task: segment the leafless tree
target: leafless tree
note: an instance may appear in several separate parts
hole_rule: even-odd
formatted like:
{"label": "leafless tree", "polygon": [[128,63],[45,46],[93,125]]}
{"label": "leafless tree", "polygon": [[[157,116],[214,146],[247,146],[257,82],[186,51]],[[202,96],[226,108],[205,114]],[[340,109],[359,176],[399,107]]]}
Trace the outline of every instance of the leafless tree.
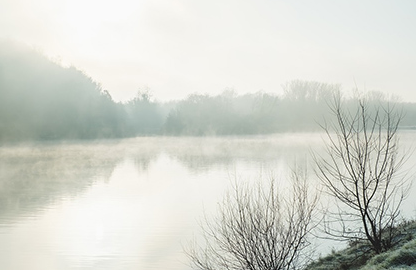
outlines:
{"label": "leafless tree", "polygon": [[314,226],[313,221],[315,211],[317,204],[317,194],[311,196],[305,178],[306,174],[294,173],[292,188],[284,190],[279,188],[273,180],[267,185],[261,185],[254,187],[238,183],[234,185],[232,192],[229,192],[220,205],[218,215],[212,219],[206,218],[202,225],[202,242],[194,242],[187,251],[194,267],[204,270],[239,270],[243,269],[260,270],[295,269],[301,265],[305,265],[305,250],[310,244],[308,237],[311,230]]}
{"label": "leafless tree", "polygon": [[394,229],[399,217],[399,208],[405,196],[406,178],[400,171],[406,156],[399,151],[397,133],[403,114],[392,105],[388,103],[372,106],[364,100],[358,100],[354,110],[346,110],[340,96],[335,96],[330,106],[335,117],[333,121],[324,124],[323,128],[326,132],[328,139],[326,145],[326,156],[314,156],[317,166],[317,172],[330,196],[335,198],[338,206],[336,211],[331,212],[325,223],[325,230],[328,234],[341,240],[367,240],[375,252],[379,253],[392,247],[395,239]]}

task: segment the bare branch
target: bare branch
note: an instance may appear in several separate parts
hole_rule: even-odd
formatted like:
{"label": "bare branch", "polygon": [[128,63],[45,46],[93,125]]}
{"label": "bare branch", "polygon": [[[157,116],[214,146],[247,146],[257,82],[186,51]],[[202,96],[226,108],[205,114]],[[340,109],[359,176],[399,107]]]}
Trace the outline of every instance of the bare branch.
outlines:
{"label": "bare branch", "polygon": [[[375,108],[371,108],[366,100],[359,100],[355,111],[346,110],[340,96],[334,98],[330,106],[336,120],[323,127],[328,139],[326,145],[327,157],[313,155],[317,168],[317,174],[326,188],[327,192],[339,202],[338,211],[328,215],[324,229],[328,235],[347,240],[356,239],[369,241],[377,254],[388,249],[393,245],[394,236],[393,231],[399,216],[399,208],[406,194],[404,189],[406,180],[397,173],[401,168],[405,160],[404,156],[399,157],[397,131],[403,114],[395,110],[395,106],[388,103],[384,106],[379,104]],[[339,225],[334,226],[335,220]]]}
{"label": "bare branch", "polygon": [[292,189],[289,196],[284,197],[273,179],[266,185],[259,185],[255,187],[236,183],[231,192],[227,194],[218,209],[218,215],[212,219],[206,218],[202,227],[202,234],[204,241],[198,243],[194,242],[186,251],[191,260],[193,266],[202,270],[238,270],[242,269],[263,270],[292,269],[297,266],[305,264],[305,250],[310,244],[308,236],[315,225],[314,220],[318,197],[316,193],[312,195],[306,181],[306,174],[294,173],[292,177]]}

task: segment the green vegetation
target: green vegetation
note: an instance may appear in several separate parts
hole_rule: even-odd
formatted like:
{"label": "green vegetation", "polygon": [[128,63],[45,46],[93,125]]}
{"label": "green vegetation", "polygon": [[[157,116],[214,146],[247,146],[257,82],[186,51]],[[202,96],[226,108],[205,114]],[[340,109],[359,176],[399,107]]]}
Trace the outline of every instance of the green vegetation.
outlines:
{"label": "green vegetation", "polygon": [[72,67],[64,68],[50,61],[40,54],[26,48],[3,42],[0,46],[0,141],[41,140],[66,139],[79,138],[84,139],[106,137],[117,137],[122,135],[123,124],[122,106],[113,102],[108,92],[102,90],[99,85],[80,71]]}
{"label": "green vegetation", "polygon": [[[291,131],[310,131],[319,130],[315,122],[328,112],[326,104],[328,97],[341,90],[339,85],[302,81],[293,81],[285,85],[283,95],[260,92],[242,95],[238,95],[231,90],[226,90],[222,94],[214,96],[199,94],[193,94],[183,100],[165,103],[154,100],[148,92],[138,92],[137,96],[125,103],[114,102],[108,91],[82,72],[73,67],[65,68],[51,61],[38,52],[10,42],[0,41],[0,142],[6,142],[34,140],[90,139],[103,138],[128,137],[144,135],[187,135],[194,136],[262,134]],[[401,104],[406,113],[401,125],[407,128],[416,127],[416,104]],[[367,96],[371,102],[384,102],[387,98],[379,93],[373,92]],[[348,100],[354,101],[356,97]]]}
{"label": "green vegetation", "polygon": [[307,270],[322,270],[326,269],[341,270],[345,269],[354,270],[373,270],[390,269],[394,270],[405,269],[416,269],[416,221],[404,222],[395,228],[398,236],[397,243],[393,248],[380,254],[376,254],[366,242],[351,242],[348,248],[337,252],[333,251],[330,255],[320,258],[306,267]]}
{"label": "green vegetation", "polygon": [[[342,98],[343,109],[338,105],[328,108],[328,98],[341,93],[339,85],[302,81],[293,81],[284,86],[284,94],[280,95],[262,92],[238,95],[230,89],[217,96],[194,94],[181,101],[161,103],[153,99],[148,92],[138,92],[137,96],[125,103],[116,103],[107,91],[85,74],[73,67],[65,68],[49,60],[38,52],[6,42],[0,42],[0,143],[27,141],[114,138],[145,135],[206,136],[218,135],[263,134],[296,131],[320,131],[316,121],[325,116],[326,123],[334,123],[339,129],[332,138],[330,129],[324,127],[332,143],[328,145],[330,161],[323,159],[318,166],[331,194],[354,211],[336,212],[341,224],[333,234],[350,241],[350,247],[340,252],[335,252],[308,265],[307,269],[416,269],[416,222],[397,224],[400,203],[405,195],[397,191],[404,186],[390,181],[403,160],[397,157],[395,133],[399,128],[416,128],[416,104],[395,101],[377,92],[366,93],[365,106],[361,103],[357,114],[349,113],[363,97],[358,94],[350,98]],[[232,228],[238,214],[247,211],[241,218],[241,228],[250,228],[242,234],[236,233],[235,242],[227,242],[230,230],[223,230],[223,243],[232,244],[232,248],[241,246],[239,236],[249,240],[243,254],[250,257],[250,264],[260,258],[283,253],[281,261],[285,266],[277,269],[292,269],[303,247],[309,244],[306,239],[313,211],[301,196],[297,197],[298,208],[286,207],[290,228],[285,228],[279,212],[273,212],[272,219],[263,224],[262,209],[280,204],[279,200],[260,195],[265,201],[253,201],[248,192],[242,201],[238,196],[236,202],[242,210],[235,213],[230,201],[225,201],[224,209],[230,209],[231,219],[223,219],[226,229]],[[214,256],[214,261],[204,261],[195,255],[196,263],[202,269],[210,269],[211,264],[223,264],[229,258],[219,256],[221,252],[215,251],[200,254]],[[257,231],[255,243],[267,244],[269,253],[259,253],[250,236]],[[270,262],[253,263],[257,269],[271,269],[270,265],[276,262],[272,256]],[[8,190],[18,190],[27,183],[16,181]],[[403,108],[397,117],[387,108]],[[357,219],[363,222],[356,227],[345,226],[349,220],[357,224]],[[242,265],[239,256],[233,263],[236,269]],[[249,219],[258,223],[247,223],[246,215],[258,214]],[[290,244],[282,247],[276,239]],[[287,240],[291,232],[295,232],[293,240]],[[383,110],[388,117],[382,118]],[[270,238],[269,233],[278,233]],[[235,250],[228,249],[229,255]],[[292,254],[288,261],[287,254]]]}

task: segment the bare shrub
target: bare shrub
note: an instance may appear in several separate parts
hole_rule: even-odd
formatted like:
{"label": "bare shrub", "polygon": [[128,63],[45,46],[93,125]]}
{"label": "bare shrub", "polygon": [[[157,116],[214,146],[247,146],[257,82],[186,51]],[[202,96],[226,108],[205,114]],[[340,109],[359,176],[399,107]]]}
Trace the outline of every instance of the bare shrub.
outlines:
{"label": "bare shrub", "polygon": [[272,179],[267,186],[260,184],[254,187],[246,184],[236,183],[219,206],[218,215],[211,219],[206,218],[201,226],[203,239],[200,243],[194,242],[187,251],[194,267],[204,270],[236,270],[247,269],[258,270],[291,269],[304,265],[307,258],[305,251],[310,244],[308,237],[310,232],[314,227],[313,220],[317,203],[317,194],[312,195],[307,185],[305,173],[294,173],[288,189],[279,189],[279,185]]}

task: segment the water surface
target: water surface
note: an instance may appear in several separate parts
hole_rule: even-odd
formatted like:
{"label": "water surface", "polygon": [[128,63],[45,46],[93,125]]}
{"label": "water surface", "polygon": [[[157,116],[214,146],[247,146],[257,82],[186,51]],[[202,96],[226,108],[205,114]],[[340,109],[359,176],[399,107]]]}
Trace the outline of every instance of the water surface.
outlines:
{"label": "water surface", "polygon": [[[49,143],[34,145],[3,146],[0,151],[0,269],[28,270],[87,269],[190,269],[187,258],[183,252],[183,247],[198,234],[198,221],[204,212],[214,214],[216,206],[233,181],[265,181],[272,175],[284,182],[294,163],[308,162],[310,150],[320,151],[322,144],[321,133],[307,134],[287,134],[264,136],[216,138],[176,138],[152,137],[83,143],[79,142]],[[402,138],[402,144],[411,145],[415,133],[409,132]],[[409,200],[405,206],[408,214],[416,209],[415,200]],[[311,171],[311,181],[315,181]],[[412,155],[411,164],[415,160]]]}

